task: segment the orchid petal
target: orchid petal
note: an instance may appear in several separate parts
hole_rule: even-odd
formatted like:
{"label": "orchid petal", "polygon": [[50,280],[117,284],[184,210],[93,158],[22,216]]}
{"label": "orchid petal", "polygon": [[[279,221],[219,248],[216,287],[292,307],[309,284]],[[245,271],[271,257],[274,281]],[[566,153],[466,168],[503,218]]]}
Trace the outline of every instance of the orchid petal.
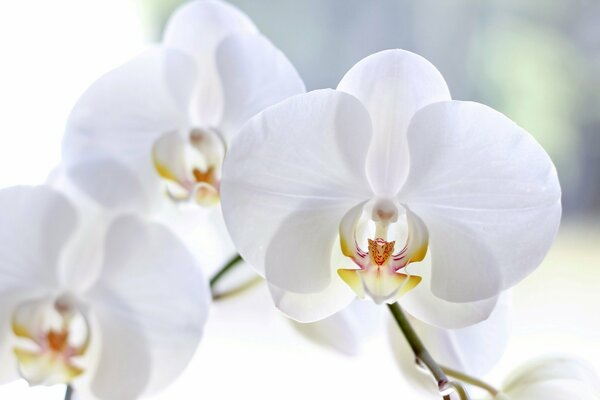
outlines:
{"label": "orchid petal", "polygon": [[367,175],[376,194],[391,196],[396,194],[408,173],[408,154],[406,140],[407,130],[412,116],[423,106],[436,102],[450,99],[448,87],[438,70],[424,58],[411,52],[396,49],[383,51],[365,58],[348,71],[339,84],[337,89],[351,94],[361,100],[369,112],[373,125],[373,139],[367,161]]}
{"label": "orchid petal", "polygon": [[77,223],[77,217],[75,209],[63,195],[47,186],[30,187],[19,186],[0,190],[0,296],[4,293],[17,290],[26,291],[52,290],[59,285],[59,261],[63,248],[74,231]]}
{"label": "orchid petal", "polygon": [[333,349],[347,355],[353,356],[358,354],[363,341],[375,332],[380,323],[381,309],[370,302],[356,300],[347,307],[325,319],[311,323],[303,323],[293,322],[293,326],[306,338],[316,343]]}
{"label": "orchid petal", "polygon": [[305,86],[297,71],[284,54],[279,50],[266,38],[259,34],[239,34],[229,36],[219,45],[216,59],[220,76],[222,81],[224,98],[224,109],[223,120],[220,126],[224,136],[230,136],[237,132],[244,122],[265,108],[293,95],[305,93]]}
{"label": "orchid petal", "polygon": [[[102,343],[101,360],[92,387],[101,398],[133,398],[143,392],[153,392],[171,382],[189,362],[201,337],[209,302],[209,289],[194,258],[187,249],[170,231],[158,224],[145,222],[133,216],[125,216],[115,220],[107,234],[104,267],[98,283],[89,294],[94,312],[99,315]],[[123,380],[122,376],[135,377],[135,381]]]}
{"label": "orchid petal", "polygon": [[483,376],[493,368],[503,354],[508,342],[509,332],[509,295],[503,292],[489,317],[485,320],[476,324],[464,328],[451,330],[435,327],[418,320],[413,320],[413,326],[437,362],[445,366],[476,376]]}
{"label": "orchid petal", "polygon": [[516,369],[506,380],[501,391],[507,394],[510,399],[521,400],[533,398],[560,400],[568,398],[588,400],[600,398],[600,379],[592,367],[584,362],[570,357],[554,355],[542,357],[531,361]]}
{"label": "orchid petal", "polygon": [[352,291],[344,282],[338,279],[332,279],[330,285],[322,291],[314,293],[297,293],[283,290],[273,285],[269,285],[269,289],[274,302],[277,308],[290,318],[301,323],[310,323],[322,320],[344,309],[356,299],[356,295]]}
{"label": "orchid petal", "polygon": [[494,296],[520,281],[539,265],[553,241],[559,224],[561,211],[560,188],[555,169],[549,157],[532,137],[502,114],[478,103],[451,101],[430,105],[419,111],[412,120],[407,134],[410,151],[410,173],[399,197],[424,221],[428,229],[432,256],[432,290],[435,295],[448,301],[467,302],[480,300]]}
{"label": "orchid petal", "polygon": [[455,303],[444,300],[435,296],[431,289],[431,277],[432,273],[430,256],[427,256],[423,262],[410,264],[405,270],[411,274],[419,276],[423,279],[416,287],[402,297],[399,301],[408,313],[420,320],[430,325],[448,329],[460,329],[477,323],[486,320],[492,312],[497,302],[497,298],[495,297],[474,302],[464,303]]}
{"label": "orchid petal", "polygon": [[[157,185],[158,179],[155,175],[152,163],[152,145],[160,135],[187,127],[189,123],[187,108],[181,105],[189,105],[190,88],[196,77],[191,58],[176,50],[162,50],[154,48],[142,54],[131,61],[105,75],[93,84],[81,97],[70,115],[63,144],[63,156],[68,167],[83,160],[113,157],[131,168],[133,173],[143,176],[148,175],[156,178],[147,184],[154,190],[158,190]],[[93,184],[83,188],[93,194]]]}
{"label": "orchid petal", "polygon": [[166,26],[163,42],[166,46],[183,51],[195,59],[197,73],[200,78],[194,88],[194,97],[192,101],[192,105],[199,123],[215,126],[220,122],[223,110],[223,91],[217,70],[216,55],[218,46],[227,36],[238,33],[256,33],[256,28],[250,19],[243,13],[233,6],[224,2],[213,0],[195,0],[187,3],[179,8],[173,13]]}
{"label": "orchid petal", "polygon": [[[249,121],[232,142],[224,162],[221,187],[222,205],[227,226],[234,242],[243,257],[262,274],[267,270],[275,285],[282,289],[303,293],[316,293],[326,288],[331,280],[330,255],[340,222],[345,213],[356,204],[371,197],[363,167],[370,136],[370,123],[365,108],[352,96],[332,90],[320,90],[290,98],[262,112]],[[292,223],[287,229],[282,225],[288,217]],[[280,229],[285,229],[286,236],[278,235]]]}

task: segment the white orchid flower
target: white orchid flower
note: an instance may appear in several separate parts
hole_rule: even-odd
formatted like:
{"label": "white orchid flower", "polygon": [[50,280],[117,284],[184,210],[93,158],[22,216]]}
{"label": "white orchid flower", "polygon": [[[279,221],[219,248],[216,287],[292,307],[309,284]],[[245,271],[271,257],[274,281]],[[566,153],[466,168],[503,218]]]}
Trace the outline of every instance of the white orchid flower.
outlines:
{"label": "white orchid flower", "polygon": [[[136,185],[145,189],[147,203],[161,202],[166,197],[177,203],[185,202],[195,205],[209,205],[218,202],[222,162],[229,139],[247,119],[262,109],[287,97],[305,91],[303,82],[290,62],[270,41],[260,34],[247,16],[232,6],[217,0],[196,0],[185,4],[174,13],[168,22],[162,43],[102,77],[85,92],[73,110],[68,123],[63,148],[64,161],[68,167],[83,163],[86,167],[71,175],[72,179],[91,195],[109,207],[118,201],[121,185]],[[124,176],[118,181],[97,181],[96,177],[104,175],[102,161],[109,157],[122,163]],[[107,185],[113,190],[104,190]]]}
{"label": "white orchid flower", "polygon": [[[305,322],[322,319],[342,309],[356,297],[371,297],[376,303],[400,301],[407,312],[433,325],[456,329],[488,318],[499,294],[520,281],[540,264],[556,234],[561,212],[560,189],[554,165],[539,144],[526,132],[496,110],[477,103],[453,101],[441,75],[426,59],[406,51],[390,49],[365,58],[347,73],[336,90],[319,90],[293,97],[263,111],[245,125],[230,146],[224,165],[221,186],[222,205],[228,230],[242,256],[268,279],[276,305],[292,318]],[[430,249],[431,260],[420,264]]]}
{"label": "white orchid flower", "polygon": [[191,358],[201,337],[210,299],[208,285],[194,259],[183,244],[165,227],[128,214],[107,221],[89,217],[89,213],[82,213],[61,193],[47,186],[34,187],[13,187],[0,191],[0,359],[0,381],[5,382],[22,377],[32,385],[72,384],[79,394],[91,393],[94,398],[129,400],[157,391],[175,379]]}
{"label": "white orchid flower", "polygon": [[585,362],[565,356],[547,356],[529,362],[516,370],[506,381],[502,387],[501,392],[492,399],[497,400],[529,400],[533,399],[556,400],[596,400],[600,399],[600,379],[594,369]]}

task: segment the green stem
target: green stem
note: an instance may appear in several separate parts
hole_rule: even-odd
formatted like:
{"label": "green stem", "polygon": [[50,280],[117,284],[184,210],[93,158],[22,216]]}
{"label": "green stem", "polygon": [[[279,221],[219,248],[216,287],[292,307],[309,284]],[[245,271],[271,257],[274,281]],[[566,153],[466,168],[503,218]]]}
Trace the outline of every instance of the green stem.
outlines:
{"label": "green stem", "polygon": [[221,278],[227,274],[232,268],[242,261],[243,261],[242,257],[238,254],[237,254],[227,262],[210,280],[210,287],[213,288]]}
{"label": "green stem", "polygon": [[73,395],[73,389],[71,385],[69,384],[67,384],[65,394],[64,400],[71,400]]}
{"label": "green stem", "polygon": [[497,396],[499,394],[499,390],[495,388],[487,383],[479,379],[456,370],[447,367],[441,366],[442,370],[448,375],[460,381],[480,388],[485,390],[493,396]]}
{"label": "green stem", "polygon": [[398,303],[391,304],[387,304],[398,326],[404,335],[410,346],[416,358],[417,362],[424,364],[433,376],[437,383],[440,393],[445,392],[448,388],[450,382],[444,372],[429,353],[420,339],[412,327]]}

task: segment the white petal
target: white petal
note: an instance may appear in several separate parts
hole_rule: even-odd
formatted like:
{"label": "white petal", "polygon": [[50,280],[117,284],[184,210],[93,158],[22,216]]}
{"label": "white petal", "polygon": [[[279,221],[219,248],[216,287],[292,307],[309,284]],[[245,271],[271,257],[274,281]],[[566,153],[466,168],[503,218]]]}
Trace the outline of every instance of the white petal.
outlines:
{"label": "white petal", "polygon": [[259,34],[239,34],[229,36],[219,45],[217,53],[217,64],[224,91],[224,101],[223,120],[221,124],[221,129],[225,136],[229,136],[237,132],[244,122],[265,108],[293,95],[305,92],[304,84],[294,67],[284,54],[279,50],[266,38]]}
{"label": "white petal", "polygon": [[370,149],[367,164],[367,172],[376,194],[393,195],[398,191],[408,172],[408,154],[406,140],[407,128],[414,113],[427,104],[450,99],[450,94],[447,85],[438,70],[424,58],[411,52],[396,49],[383,51],[372,55],[360,61],[347,73],[338,85],[338,89],[349,93],[361,100],[370,113],[373,125],[373,142]]}
{"label": "white petal", "polygon": [[547,154],[531,136],[499,112],[478,103],[451,101],[427,106],[415,115],[409,128],[410,172],[399,198],[424,220],[429,232],[433,266],[432,291],[445,300],[464,302],[480,300],[494,296],[517,283],[539,265],[555,237],[561,215],[560,188],[555,169]]}
{"label": "white petal", "polygon": [[269,285],[269,289],[274,302],[277,308],[290,318],[301,323],[307,323],[319,321],[332,315],[345,308],[356,299],[356,295],[340,279],[333,279],[328,287],[319,292],[311,293],[299,293],[283,290],[273,285]]}
{"label": "white petal", "polygon": [[[102,356],[98,377],[94,383],[97,391],[102,392],[104,397],[115,398],[108,391],[114,394],[126,390],[152,392],[163,387],[175,379],[190,360],[200,339],[207,315],[209,299],[209,288],[199,269],[195,260],[185,247],[170,231],[158,224],[145,222],[134,217],[126,216],[115,221],[107,234],[104,266],[99,282],[89,294],[92,306],[108,318],[102,325]],[[136,377],[137,388],[132,389],[129,377]],[[128,348],[132,341],[137,341],[126,351],[118,351],[119,348]],[[141,378],[147,373],[147,383]],[[120,394],[125,398],[136,397]]]}
{"label": "white petal", "polygon": [[176,50],[160,50],[155,48],[147,51],[120,67],[108,73],[98,80],[83,94],[72,111],[67,126],[67,130],[63,143],[63,155],[68,165],[80,160],[98,157],[112,156],[123,162],[136,166],[135,171],[152,168],[151,152],[153,143],[160,135],[185,127],[188,123],[188,109],[181,106],[189,104],[190,89],[195,79],[193,59]]}
{"label": "white petal", "polygon": [[79,196],[83,193],[89,199],[93,200],[107,211],[149,211],[158,204],[160,197],[158,186],[159,184],[153,171],[148,170],[147,174],[141,175],[125,163],[107,155],[106,157],[98,157],[82,158],[68,165],[64,165],[62,175],[59,179],[58,185],[69,185],[71,191],[80,190]]}
{"label": "white petal", "polygon": [[[506,379],[502,390],[512,397],[514,392],[514,398],[526,399],[521,393],[532,393],[539,394],[551,393],[551,388],[556,389],[558,393],[571,394],[571,397],[564,396],[560,397],[556,396],[548,398],[555,399],[578,398],[576,399],[600,398],[600,379],[594,369],[585,362],[567,356],[551,355],[532,360],[517,369]],[[577,389],[583,392],[593,393],[594,397],[579,397],[575,395]],[[541,395],[537,398],[546,398]],[[520,397],[516,396],[517,392]]]}
{"label": "white petal", "polygon": [[331,348],[347,355],[357,355],[359,351],[363,341],[375,332],[379,326],[382,308],[375,305],[369,301],[356,300],[347,307],[325,319],[310,323],[305,323],[293,322],[293,326],[306,338],[318,344]]}
{"label": "white petal", "polygon": [[221,118],[223,106],[223,92],[216,66],[216,56],[217,48],[223,39],[230,35],[237,33],[256,33],[256,28],[250,19],[238,9],[224,2],[212,0],[195,0],[181,6],[171,17],[166,26],[163,42],[166,46],[184,51],[195,58],[198,75],[200,79],[194,89],[193,106],[199,122],[213,127],[217,125]]}
{"label": "white petal", "polygon": [[16,380],[20,378],[18,364],[14,352],[11,339],[12,333],[12,318],[15,308],[19,303],[19,294],[14,292],[10,294],[3,293],[0,305],[0,360],[3,360],[0,364],[0,384],[4,384]]}
{"label": "white petal", "polygon": [[[321,90],[290,98],[262,112],[245,125],[232,142],[224,162],[221,190],[222,206],[226,223],[233,240],[243,257],[260,272],[264,274],[266,262],[279,288],[305,293],[322,291],[329,283],[329,255],[325,256],[337,234],[343,215],[356,204],[371,196],[364,170],[364,163],[370,136],[370,122],[364,107],[352,96],[332,90]],[[288,216],[295,220],[286,231],[287,237],[280,237],[276,246],[271,243]],[[293,251],[293,255],[282,255],[283,249]],[[286,278],[286,270],[299,282]],[[310,235],[310,242],[296,241]],[[272,255],[270,259],[266,258],[267,248]],[[314,277],[309,273],[303,274],[302,270],[314,272]],[[307,217],[304,224],[299,215]],[[279,253],[285,258],[276,259]]]}
{"label": "white petal", "polygon": [[423,280],[416,287],[400,298],[399,303],[414,317],[430,325],[448,329],[457,329],[466,327],[477,323],[486,320],[492,312],[497,302],[497,298],[495,297],[474,302],[462,303],[456,303],[447,301],[437,297],[431,290],[431,258],[428,254],[423,262],[411,264],[405,268],[410,274],[421,276]]}
{"label": "white petal", "polygon": [[63,195],[47,186],[30,187],[19,186],[0,190],[0,295],[13,291],[31,291],[55,289],[59,284],[59,260],[63,248],[74,231],[77,223],[76,211]]}
{"label": "white petal", "polygon": [[506,347],[509,335],[508,306],[508,294],[503,294],[488,319],[477,324],[461,329],[450,330],[434,327],[418,320],[413,320],[413,326],[431,354],[437,362],[445,366],[476,376],[484,376],[498,362]]}
{"label": "white petal", "polygon": [[589,388],[589,387],[578,382],[567,381],[554,381],[532,386],[519,388],[502,394],[495,399],[498,400],[530,400],[534,399],[553,400],[569,400],[573,399],[582,400],[598,400],[600,396]]}

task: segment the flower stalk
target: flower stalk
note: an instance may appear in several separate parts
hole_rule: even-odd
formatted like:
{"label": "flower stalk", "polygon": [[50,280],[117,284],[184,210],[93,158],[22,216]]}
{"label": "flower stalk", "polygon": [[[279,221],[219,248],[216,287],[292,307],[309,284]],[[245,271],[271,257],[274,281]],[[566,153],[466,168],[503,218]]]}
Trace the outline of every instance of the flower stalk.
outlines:
{"label": "flower stalk", "polygon": [[69,384],[67,384],[65,393],[64,400],[72,400],[73,394],[74,391],[72,386]]}
{"label": "flower stalk", "polygon": [[444,400],[450,399],[450,391],[455,390],[459,395],[462,400],[469,400],[470,398],[467,392],[459,383],[450,381],[443,370],[432,357],[420,339],[408,320],[402,309],[398,303],[388,304],[388,307],[396,322],[409,344],[414,354],[417,363],[426,367],[430,372],[437,383],[438,389]]}
{"label": "flower stalk", "polygon": [[499,390],[487,383],[479,379],[448,367],[441,366],[442,370],[449,376],[454,378],[460,381],[480,388],[488,392],[492,397],[497,396],[500,392]]}
{"label": "flower stalk", "polygon": [[215,274],[210,280],[210,286],[213,290],[218,281],[222,278],[234,267],[244,259],[238,254],[237,254],[229,260],[222,268],[218,270]]}

